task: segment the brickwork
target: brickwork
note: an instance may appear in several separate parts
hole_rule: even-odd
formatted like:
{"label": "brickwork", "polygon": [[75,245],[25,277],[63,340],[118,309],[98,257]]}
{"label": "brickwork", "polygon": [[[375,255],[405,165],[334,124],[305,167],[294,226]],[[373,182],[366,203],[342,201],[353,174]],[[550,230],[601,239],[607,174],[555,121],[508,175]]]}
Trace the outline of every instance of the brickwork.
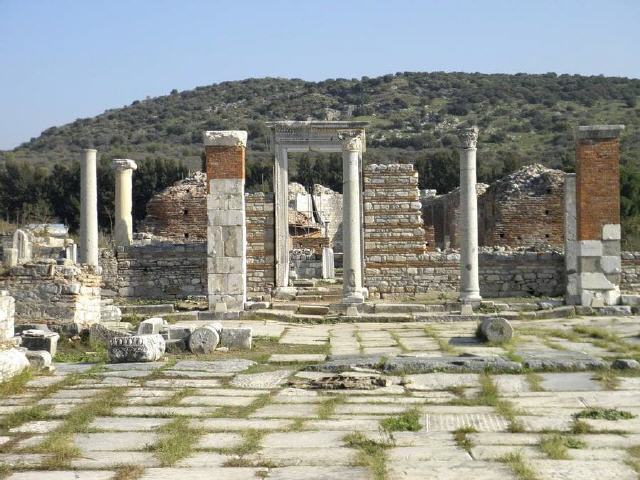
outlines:
{"label": "brickwork", "polygon": [[207,237],[206,174],[197,171],[193,176],[178,182],[153,197],[147,204],[147,215],[139,231],[151,233],[156,236],[180,242],[205,242]]}
{"label": "brickwork", "polygon": [[254,294],[270,293],[275,285],[275,223],[274,200],[273,194],[256,193],[245,195],[246,218],[247,224],[247,291]]}
{"label": "brickwork", "polygon": [[600,240],[602,236],[602,227],[606,224],[620,224],[619,150],[619,138],[606,138],[604,139],[579,139],[576,146],[576,196],[577,232],[578,240]]}
{"label": "brickwork", "polygon": [[211,179],[245,179],[245,148],[240,146],[205,146],[207,184],[208,186]]}
{"label": "brickwork", "polygon": [[491,184],[479,198],[478,202],[479,224],[479,244],[483,246],[530,246],[538,244],[545,244],[561,247],[564,241],[564,176],[563,172],[546,168],[538,163],[525,167]]}
{"label": "brickwork", "polygon": [[423,227],[420,197],[418,186],[418,174],[410,164],[374,165],[364,167],[364,245],[365,266],[364,283],[372,295],[387,289],[395,291],[415,283],[416,267],[426,253],[425,232]]}

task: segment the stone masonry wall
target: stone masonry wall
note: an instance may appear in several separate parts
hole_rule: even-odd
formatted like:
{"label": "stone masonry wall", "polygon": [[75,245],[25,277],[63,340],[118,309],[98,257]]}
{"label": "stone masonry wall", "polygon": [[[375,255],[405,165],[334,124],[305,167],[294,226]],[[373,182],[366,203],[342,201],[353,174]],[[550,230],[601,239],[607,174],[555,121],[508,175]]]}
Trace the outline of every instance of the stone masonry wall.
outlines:
{"label": "stone masonry wall", "polygon": [[15,299],[9,295],[8,290],[0,290],[0,344],[5,341],[8,340],[14,336],[15,303]]}
{"label": "stone masonry wall", "polygon": [[373,164],[364,168],[364,248],[365,264],[364,283],[372,295],[387,291],[395,293],[403,285],[409,286],[416,283],[417,266],[421,264],[426,253],[425,233],[422,222],[420,196],[418,188],[418,174],[410,164],[379,165]]}
{"label": "stone masonry wall", "polygon": [[116,248],[115,252],[107,251],[101,252],[100,262],[104,272],[104,287],[115,291],[121,297],[169,299],[185,298],[192,295],[206,295],[207,282],[206,261],[206,243],[184,244],[166,242],[151,245],[135,245]]}
{"label": "stone masonry wall", "polygon": [[207,221],[206,186],[206,175],[202,172],[196,172],[193,176],[185,179],[167,188],[152,198],[147,205],[147,215],[139,231],[151,233],[157,236],[181,242],[206,242]]}
{"label": "stone masonry wall", "polygon": [[101,277],[92,266],[84,265],[58,265],[52,261],[39,261],[26,263],[6,270],[0,278],[0,289],[8,290],[9,294],[15,298],[15,313],[17,321],[45,321],[53,323],[75,323],[87,325],[100,321],[101,291],[100,287]]}
{"label": "stone masonry wall", "polygon": [[247,227],[247,291],[251,293],[270,293],[275,285],[275,223],[274,194],[254,193],[245,195],[245,203]]}

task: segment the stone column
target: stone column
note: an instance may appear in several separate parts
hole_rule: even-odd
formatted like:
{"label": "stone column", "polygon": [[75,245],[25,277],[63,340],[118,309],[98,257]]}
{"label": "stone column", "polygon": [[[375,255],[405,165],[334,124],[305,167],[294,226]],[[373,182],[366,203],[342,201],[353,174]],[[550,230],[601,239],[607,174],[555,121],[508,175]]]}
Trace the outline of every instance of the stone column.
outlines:
{"label": "stone column", "polygon": [[577,252],[576,231],[576,174],[564,174],[564,226],[565,238],[564,242],[566,281],[565,302],[568,305],[580,304],[580,297],[578,294]]}
{"label": "stone column", "polygon": [[127,159],[114,159],[112,165],[115,170],[115,222],[113,235],[116,246],[126,246],[131,244],[132,240],[133,227],[132,212],[132,177],[133,171],[137,169],[135,161]]}
{"label": "stone column", "polygon": [[583,306],[598,307],[617,304],[620,298],[621,260],[620,194],[619,171],[619,137],[624,127],[623,125],[578,126],[576,152],[576,229],[578,288],[577,293]]}
{"label": "stone column", "polygon": [[361,209],[359,164],[364,140],[361,132],[341,132],[343,163],[343,291],[343,303],[348,304],[363,303],[366,296],[366,291],[363,287],[362,276]]}
{"label": "stone column", "polygon": [[81,263],[98,266],[99,262],[98,257],[98,223],[96,162],[97,152],[95,149],[83,149],[81,155],[81,207],[80,230],[80,250],[79,254]]}
{"label": "stone column", "polygon": [[478,230],[477,207],[476,174],[476,148],[478,136],[477,126],[460,130],[459,135],[461,144],[460,151],[460,214],[459,218],[460,244],[460,265],[461,269],[460,288],[460,302],[467,305],[478,305],[481,300],[479,285],[478,254]]}
{"label": "stone column", "polygon": [[289,272],[290,268],[289,247],[288,199],[288,155],[286,149],[276,144],[275,149],[274,187],[275,229],[275,289],[274,293],[276,297],[289,298],[295,296],[295,288],[289,287]]}
{"label": "stone column", "polygon": [[207,131],[204,135],[208,192],[207,199],[207,213],[208,217],[207,244],[208,300],[210,309],[219,312],[230,310],[243,310],[246,299],[246,222],[244,189],[245,181],[245,152],[247,137],[247,131]]}

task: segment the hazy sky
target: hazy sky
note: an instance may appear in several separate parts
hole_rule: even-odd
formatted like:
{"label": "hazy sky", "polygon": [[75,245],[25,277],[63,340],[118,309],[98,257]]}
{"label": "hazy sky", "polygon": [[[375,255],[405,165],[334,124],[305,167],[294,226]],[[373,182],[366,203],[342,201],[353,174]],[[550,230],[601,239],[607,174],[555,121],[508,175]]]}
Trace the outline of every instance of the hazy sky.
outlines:
{"label": "hazy sky", "polygon": [[0,0],[0,149],[12,148],[47,128],[100,113],[107,109],[130,104],[134,100],[227,80],[269,76],[292,77],[313,80],[338,77],[353,78],[405,71],[525,72],[534,73],[554,72],[640,77],[640,0],[387,0],[280,0]]}

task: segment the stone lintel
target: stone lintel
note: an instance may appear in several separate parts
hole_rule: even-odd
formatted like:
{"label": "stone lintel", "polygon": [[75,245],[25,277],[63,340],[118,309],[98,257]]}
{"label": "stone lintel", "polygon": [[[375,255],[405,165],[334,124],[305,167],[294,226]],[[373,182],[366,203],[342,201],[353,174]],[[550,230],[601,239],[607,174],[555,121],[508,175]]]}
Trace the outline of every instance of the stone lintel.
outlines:
{"label": "stone lintel", "polygon": [[207,131],[203,133],[204,146],[217,146],[242,147],[246,148],[247,140],[247,131],[235,130],[227,130],[223,131]]}
{"label": "stone lintel", "polygon": [[135,161],[130,159],[114,159],[112,162],[112,167],[117,170],[129,170],[127,169],[135,170],[137,169],[137,165]]}
{"label": "stone lintel", "polygon": [[578,126],[576,130],[576,139],[603,139],[618,138],[625,127],[624,125],[592,125],[590,126]]}

